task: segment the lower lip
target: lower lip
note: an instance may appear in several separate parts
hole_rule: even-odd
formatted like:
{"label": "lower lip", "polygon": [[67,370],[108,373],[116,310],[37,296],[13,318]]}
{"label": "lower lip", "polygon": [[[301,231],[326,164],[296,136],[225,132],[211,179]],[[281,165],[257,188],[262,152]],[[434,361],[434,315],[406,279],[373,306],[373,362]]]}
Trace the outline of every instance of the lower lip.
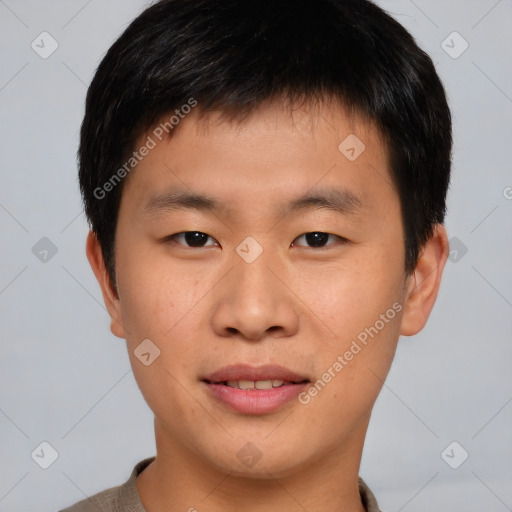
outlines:
{"label": "lower lip", "polygon": [[213,396],[236,411],[245,414],[250,414],[254,415],[271,413],[276,411],[292,400],[296,398],[299,393],[304,390],[308,383],[301,383],[285,385],[274,388],[261,390],[255,389],[243,389],[235,388],[222,384],[216,384],[204,382]]}

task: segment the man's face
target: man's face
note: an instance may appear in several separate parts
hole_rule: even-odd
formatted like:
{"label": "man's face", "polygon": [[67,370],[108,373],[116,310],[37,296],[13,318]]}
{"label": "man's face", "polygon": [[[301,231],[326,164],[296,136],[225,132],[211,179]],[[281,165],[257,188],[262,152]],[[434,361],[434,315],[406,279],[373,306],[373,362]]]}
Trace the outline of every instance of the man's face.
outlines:
{"label": "man's face", "polygon": [[[277,477],[343,456],[358,458],[372,407],[391,364],[398,339],[406,291],[404,268],[404,237],[399,199],[391,180],[385,146],[373,127],[359,119],[349,120],[341,108],[325,107],[318,111],[303,107],[292,112],[271,105],[259,109],[239,127],[210,114],[208,124],[199,121],[194,111],[181,121],[171,138],[160,141],[149,132],[140,138],[137,148],[146,143],[149,134],[157,143],[127,179],[122,196],[116,236],[116,260],[119,322],[113,326],[115,334],[126,338],[134,375],[156,418],[157,442],[191,454],[224,471],[266,477],[268,472]],[[227,382],[260,380],[256,387],[269,388],[269,381],[284,381],[283,386],[266,389],[238,389],[232,386],[252,387],[252,382]],[[259,371],[263,365],[278,365],[293,375],[286,376],[277,369]]]}

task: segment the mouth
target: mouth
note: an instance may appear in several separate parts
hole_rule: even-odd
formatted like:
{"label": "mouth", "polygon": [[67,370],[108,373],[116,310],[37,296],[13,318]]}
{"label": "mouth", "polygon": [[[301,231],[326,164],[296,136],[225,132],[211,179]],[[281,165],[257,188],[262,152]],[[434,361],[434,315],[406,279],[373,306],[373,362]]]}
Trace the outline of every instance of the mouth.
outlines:
{"label": "mouth", "polygon": [[255,380],[231,380],[216,382],[209,381],[207,378],[203,381],[209,384],[217,384],[227,386],[233,388],[247,390],[254,389],[259,390],[263,390],[282,387],[291,385],[296,384],[301,384],[309,382],[308,380],[296,381],[287,381],[279,379]]}
{"label": "mouth", "polygon": [[271,365],[256,367],[245,365],[231,365],[223,368],[200,380],[206,385],[210,395],[231,409],[243,414],[268,414],[276,411],[295,398],[311,381],[307,376],[301,375],[281,366]]}
{"label": "mouth", "polygon": [[287,368],[276,365],[267,365],[256,367],[242,364],[227,366],[216,371],[201,380],[210,384],[222,384],[231,387],[241,389],[267,389],[280,387],[285,385],[300,384],[310,382],[307,376],[299,374]]}

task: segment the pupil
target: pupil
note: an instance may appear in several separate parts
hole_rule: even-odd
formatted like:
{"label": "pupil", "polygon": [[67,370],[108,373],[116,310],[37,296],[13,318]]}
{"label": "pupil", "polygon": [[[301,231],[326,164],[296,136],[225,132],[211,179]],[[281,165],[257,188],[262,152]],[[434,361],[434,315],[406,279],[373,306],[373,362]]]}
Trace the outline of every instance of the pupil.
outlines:
{"label": "pupil", "polygon": [[327,241],[329,235],[326,233],[317,232],[313,232],[311,233],[307,233],[306,236],[307,243],[315,247],[323,246]]}
{"label": "pupil", "polygon": [[200,247],[206,243],[208,235],[204,233],[198,232],[187,232],[185,235],[185,239],[188,245],[192,246],[193,247]]}

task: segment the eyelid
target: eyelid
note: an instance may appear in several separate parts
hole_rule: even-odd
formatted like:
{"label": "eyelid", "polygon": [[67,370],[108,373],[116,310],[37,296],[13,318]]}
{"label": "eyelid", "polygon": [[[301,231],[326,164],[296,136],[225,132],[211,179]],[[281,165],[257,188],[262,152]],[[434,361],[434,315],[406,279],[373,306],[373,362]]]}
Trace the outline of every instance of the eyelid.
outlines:
{"label": "eyelid", "polygon": [[[308,249],[317,250],[321,250],[329,247],[335,245],[340,242],[343,243],[348,242],[348,239],[341,236],[332,234],[327,232],[317,231],[311,231],[304,233],[295,238],[291,245],[293,246],[304,247]],[[326,245],[318,247],[311,246],[305,245],[307,244],[302,245],[296,244],[296,240],[297,240],[311,233],[318,233],[325,234],[336,239],[335,242],[326,244]]]}
{"label": "eyelid", "polygon": [[[208,247],[213,247],[217,246],[220,247],[220,243],[212,236],[205,232],[193,230],[187,230],[169,235],[163,238],[163,242],[173,242],[182,247],[189,249],[200,249]],[[349,240],[339,235],[321,231],[309,231],[298,236],[292,241],[291,246],[303,247],[314,250],[321,250],[340,243],[347,243]],[[318,233],[327,235],[330,239],[335,239],[334,242],[328,243],[325,245],[317,247],[313,246],[309,246],[306,244],[299,244],[295,242],[311,233]],[[177,241],[175,240],[179,237],[183,238],[187,233],[200,233],[207,236],[206,237],[214,243],[208,243],[205,245],[195,247]]]}
{"label": "eyelid", "polygon": [[[173,234],[166,237],[164,239],[165,242],[173,242],[182,247],[189,249],[203,249],[201,248],[220,246],[219,242],[213,237],[207,233],[200,231],[192,230],[184,231]],[[214,244],[208,244],[201,246],[195,247],[188,245],[185,243],[180,243],[176,241],[177,237],[186,235],[188,233],[200,233],[206,235],[210,240],[214,241]]]}

